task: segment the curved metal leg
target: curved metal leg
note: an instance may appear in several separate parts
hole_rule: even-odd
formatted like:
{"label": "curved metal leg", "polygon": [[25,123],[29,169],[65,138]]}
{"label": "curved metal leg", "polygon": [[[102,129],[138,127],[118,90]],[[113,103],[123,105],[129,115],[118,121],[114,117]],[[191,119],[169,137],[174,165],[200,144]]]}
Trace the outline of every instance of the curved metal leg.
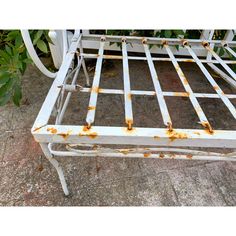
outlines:
{"label": "curved metal leg", "polygon": [[57,171],[62,187],[63,190],[65,195],[68,196],[69,194],[69,193],[65,179],[64,174],[62,168],[59,163],[53,156],[49,150],[48,145],[47,143],[40,143],[40,145],[46,157],[49,161],[55,168]]}

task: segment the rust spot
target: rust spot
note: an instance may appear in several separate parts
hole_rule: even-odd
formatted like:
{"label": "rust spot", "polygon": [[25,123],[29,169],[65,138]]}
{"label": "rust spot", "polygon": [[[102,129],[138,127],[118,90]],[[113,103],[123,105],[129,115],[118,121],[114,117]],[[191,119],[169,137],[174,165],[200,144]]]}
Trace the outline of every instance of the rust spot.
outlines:
{"label": "rust spot", "polygon": [[163,159],[165,156],[163,153],[160,153],[159,156],[159,158]]}
{"label": "rust spot", "polygon": [[84,126],[83,127],[83,131],[86,132],[90,130],[91,126],[92,125],[86,125]]}
{"label": "rust spot", "polygon": [[89,105],[88,110],[95,110],[95,106],[90,106]]}
{"label": "rust spot", "polygon": [[35,132],[46,126],[47,124],[43,125],[39,127],[37,127],[32,131]]}
{"label": "rust spot", "polygon": [[130,152],[130,149],[119,149],[118,151],[123,154],[126,155]]}
{"label": "rust spot", "polygon": [[145,153],[143,154],[145,158],[147,158],[152,154],[150,153]]}
{"label": "rust spot", "polygon": [[198,131],[192,133],[199,135],[200,135],[200,132],[196,132]]}
{"label": "rust spot", "polygon": [[188,46],[189,44],[187,40],[183,39],[181,41],[183,45],[184,46]]}
{"label": "rust spot", "polygon": [[194,62],[194,60],[192,59],[188,59],[184,60],[184,62]]}
{"label": "rust spot", "polygon": [[220,88],[216,85],[212,87],[216,90],[219,90]]}
{"label": "rust spot", "polygon": [[154,136],[154,139],[158,139],[157,140],[161,138],[158,136]]}
{"label": "rust spot", "polygon": [[79,136],[86,136],[92,139],[94,139],[99,135],[95,132],[91,132],[87,133],[79,133]]}
{"label": "rust spot", "polygon": [[141,40],[143,44],[146,44],[147,43],[147,39],[146,38],[142,38],[142,40]]}
{"label": "rust spot", "polygon": [[214,132],[211,126],[208,122],[203,122],[201,123],[202,125],[205,129],[205,131],[209,134],[213,135],[214,133]]}
{"label": "rust spot", "polygon": [[128,127],[127,129],[130,131],[131,129],[132,131],[132,127],[133,121],[134,120],[128,119],[127,118],[126,123]]}
{"label": "rust spot", "polygon": [[130,100],[131,100],[131,93],[128,93],[127,95],[127,99]]}
{"label": "rust spot", "polygon": [[34,129],[33,132],[35,132],[41,129],[43,127],[38,127]]}
{"label": "rust spot", "polygon": [[56,129],[52,127],[51,128],[47,128],[47,131],[49,131],[53,134],[57,133],[57,129]]}
{"label": "rust spot", "polygon": [[101,92],[100,91],[99,87],[95,86],[91,88],[91,92],[97,93]]}
{"label": "rust spot", "polygon": [[173,130],[172,123],[168,122],[167,123],[167,127],[169,132],[172,132]]}
{"label": "rust spot", "polygon": [[193,155],[192,154],[188,154],[187,153],[186,158],[191,159],[192,159]]}
{"label": "rust spot", "polygon": [[204,47],[208,47],[209,45],[209,43],[204,41],[203,40],[202,44]]}
{"label": "rust spot", "polygon": [[68,133],[59,133],[57,134],[65,139],[67,139],[71,133],[71,131],[66,132]]}
{"label": "rust spot", "polygon": [[166,40],[165,40],[163,40],[162,43],[164,46],[169,44],[168,43]]}
{"label": "rust spot", "polygon": [[183,81],[184,85],[187,85],[188,83],[187,79],[185,78],[183,78]]}
{"label": "rust spot", "polygon": [[175,154],[170,154],[170,157],[173,159],[176,157]]}
{"label": "rust spot", "polygon": [[168,135],[170,140],[173,141],[176,139],[187,139],[188,137],[186,133],[183,133],[177,132],[174,130],[171,131],[171,133],[168,129],[167,131],[167,135]]}

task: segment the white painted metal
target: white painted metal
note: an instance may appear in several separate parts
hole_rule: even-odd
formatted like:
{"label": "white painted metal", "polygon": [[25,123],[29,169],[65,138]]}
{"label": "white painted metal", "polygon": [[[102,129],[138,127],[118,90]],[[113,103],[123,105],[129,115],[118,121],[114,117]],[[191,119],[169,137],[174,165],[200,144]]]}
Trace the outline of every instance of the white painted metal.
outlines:
{"label": "white painted metal", "polygon": [[170,57],[173,64],[180,79],[186,91],[189,95],[190,100],[200,120],[200,123],[203,125],[205,125],[207,121],[207,125],[208,123],[210,128],[211,127],[201,107],[193,93],[193,92],[184,74],[174,56],[171,50],[167,44],[164,44],[164,46],[169,56]]}
{"label": "white painted metal", "polygon": [[101,72],[102,64],[103,57],[102,57],[104,50],[105,39],[103,39],[100,44],[100,47],[98,55],[94,77],[91,92],[89,104],[89,107],[86,119],[86,121],[89,127],[91,126],[91,125],[94,121],[96,108],[98,93]]}
{"label": "white painted metal", "polygon": [[125,122],[128,126],[128,129],[132,129],[133,121],[132,103],[131,101],[130,82],[129,71],[128,58],[126,45],[126,41],[123,37],[122,42],[122,47],[123,65],[123,74],[124,92],[125,111]]}
{"label": "white painted metal", "polygon": [[[118,157],[141,157],[160,158],[210,160],[225,160],[236,161],[236,153],[231,150],[228,154],[224,152],[220,153],[204,152],[196,150],[189,150],[178,147],[193,147],[210,148],[235,149],[236,145],[236,130],[224,130],[212,129],[203,110],[200,106],[196,98],[204,97],[217,99],[221,99],[236,120],[236,113],[235,108],[229,99],[236,98],[236,94],[224,94],[222,90],[207,70],[203,63],[207,63],[231,85],[235,85],[235,80],[231,77],[233,74],[229,72],[230,68],[224,67],[231,76],[228,75],[215,66],[223,63],[227,64],[236,63],[236,61],[224,60],[217,58],[214,60],[210,57],[207,59],[199,59],[194,48],[201,46],[206,56],[208,51],[202,47],[203,40],[188,40],[184,47],[185,52],[192,56],[192,59],[186,58],[177,58],[175,52],[170,45],[177,44],[182,45],[183,41],[179,39],[168,39],[132,37],[128,36],[124,38],[120,36],[106,36],[106,38],[99,36],[83,35],[77,30],[72,39],[65,57],[54,81],[35,122],[32,129],[32,133],[36,141],[40,143],[43,150],[46,156],[56,169],[58,173],[65,194],[68,195],[68,191],[63,173],[61,167],[55,159],[53,155],[60,156],[96,156],[100,155]],[[123,127],[105,126],[94,126],[96,105],[98,97],[98,93],[115,94],[123,94],[125,98],[125,121]],[[166,128],[159,128],[147,127],[143,128],[137,127],[133,123],[133,118],[131,99],[131,95],[140,95],[157,96],[157,98]],[[178,129],[172,128],[171,122],[171,118],[165,100],[165,96],[177,96],[188,97],[192,103],[203,126],[203,129]],[[83,92],[90,93],[90,98],[85,125],[79,125],[71,126],[61,124],[72,93],[73,92]],[[157,79],[157,72],[153,63],[154,60],[172,61],[186,92],[162,91],[161,87]],[[151,91],[131,90],[130,84],[128,60],[146,60],[150,70],[155,90]],[[103,59],[120,59],[123,63],[123,73],[124,89],[104,89],[99,87]],[[212,94],[200,93],[194,93],[191,88],[178,63],[178,62],[187,62],[196,63],[214,88],[216,92]],[[84,58],[97,58],[95,73],[92,88],[85,88],[77,83],[77,79],[81,65],[85,68]],[[104,55],[104,51],[108,43],[104,42],[105,38],[107,42],[113,41],[118,42],[122,42],[122,56],[108,55]],[[151,53],[147,44],[163,44],[169,58],[151,57]],[[99,41],[100,47],[98,54],[87,54],[83,52],[83,43],[87,40]],[[137,44],[144,49],[146,57],[132,56],[127,55],[128,47],[128,43]],[[231,41],[205,40],[206,41],[215,45],[229,47],[236,46],[236,43]],[[127,149],[99,147],[96,145],[110,145],[108,144],[125,145],[134,145],[136,148]],[[52,111],[57,106],[57,115],[55,125],[48,123]],[[52,150],[53,145],[58,143],[67,145],[67,151]],[[78,56],[78,66],[71,71],[74,56]],[[89,150],[82,150],[80,145],[91,147]],[[67,80],[72,75],[72,82],[68,85]],[[64,100],[63,95],[65,91],[69,92]],[[147,146],[142,149],[136,146]],[[131,126],[127,121],[132,121]],[[193,45],[190,49],[188,44]],[[86,73],[86,67],[84,71]]]}
{"label": "white painted metal", "polygon": [[35,50],[29,34],[28,30],[21,30],[21,34],[23,39],[28,52],[30,56],[35,64],[43,74],[45,74],[47,77],[54,78],[56,77],[57,73],[54,73],[48,70],[43,64],[39,58]]}
{"label": "white painted metal", "polygon": [[172,123],[167,106],[164,98],[160,83],[156,72],[154,64],[151,57],[151,54],[147,45],[146,42],[143,42],[143,44],[146,56],[150,70],[151,75],[154,86],[157,99],[161,112],[161,113],[164,123],[168,128],[169,125],[170,129],[172,127]]}

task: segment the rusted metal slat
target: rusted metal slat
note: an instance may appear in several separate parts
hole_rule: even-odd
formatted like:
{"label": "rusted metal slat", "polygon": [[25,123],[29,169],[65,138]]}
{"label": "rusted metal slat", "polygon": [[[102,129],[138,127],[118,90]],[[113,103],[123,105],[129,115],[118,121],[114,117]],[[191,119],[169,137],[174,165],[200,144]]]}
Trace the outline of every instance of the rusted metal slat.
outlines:
{"label": "rusted metal slat", "polygon": [[147,44],[146,43],[145,39],[143,42],[144,49],[149,67],[150,71],[156,94],[156,96],[160,109],[164,124],[171,130],[172,130],[172,123],[170,115],[164,98],[160,83],[155,68],[154,64],[152,60],[151,54]]}
{"label": "rusted metal slat", "polygon": [[217,93],[220,97],[231,113],[236,120],[236,110],[234,106],[230,101],[225,95],[224,93],[218,85],[210,74],[202,63],[191,48],[190,48],[188,44],[184,44],[185,47],[185,49],[186,47],[190,54],[194,59],[203,73],[211,84]]}
{"label": "rusted metal slat", "polygon": [[[124,94],[124,90],[118,89],[106,89],[100,88],[99,91],[99,93],[106,94]],[[156,96],[156,92],[154,91],[135,90],[131,90],[131,94],[134,95],[143,95],[152,96]],[[174,96],[183,97],[187,97],[190,95],[186,92],[171,92],[163,91],[163,96]],[[216,98],[220,99],[220,97],[218,94],[206,93],[193,93],[195,97],[206,98]],[[79,90],[81,91],[79,92],[84,92],[88,93],[92,90],[89,88],[83,88]],[[226,94],[224,95],[230,99],[236,98],[236,95],[232,94]]]}
{"label": "rusted metal slat", "polygon": [[127,49],[126,40],[124,37],[122,40],[122,46],[123,64],[123,75],[124,89],[124,93],[125,111],[125,122],[127,125],[129,130],[131,130],[132,129],[133,121],[132,102],[131,99],[130,84],[129,69],[128,60]]}
{"label": "rusted metal slat", "polygon": [[171,59],[174,66],[181,81],[186,91],[189,95],[189,98],[200,120],[201,125],[205,128],[209,130],[211,132],[213,132],[210,124],[202,109],[193,92],[184,74],[174,56],[171,50],[167,44],[168,43],[164,43],[164,47],[166,50],[168,54]]}
{"label": "rusted metal slat", "polygon": [[211,53],[215,58],[224,68],[234,79],[235,81],[236,79],[236,75],[228,65],[224,62],[210,46],[208,42],[204,42],[202,43],[203,47],[205,47],[207,51]]}
{"label": "rusted metal slat", "polygon": [[97,100],[99,88],[100,78],[102,66],[103,55],[104,51],[105,39],[103,36],[101,39],[100,46],[97,59],[95,71],[92,87],[91,92],[89,104],[88,111],[87,115],[86,120],[88,127],[89,128],[90,128],[95,119],[95,115]]}
{"label": "rusted metal slat", "polygon": [[[103,55],[103,59],[119,60],[122,59],[122,56],[118,55]],[[96,59],[98,55],[96,54],[81,53],[80,55],[84,58],[92,58]],[[193,59],[189,58],[177,58],[175,59],[179,62],[186,62],[195,63],[195,61]],[[131,60],[142,60],[146,61],[147,59],[146,57],[138,56],[128,56],[128,59]],[[171,59],[170,58],[162,57],[152,57],[152,60],[155,61],[171,61]],[[216,60],[212,60],[200,59],[202,63],[212,63],[219,64],[221,63]],[[236,61],[234,60],[222,60],[227,64],[236,64]]]}

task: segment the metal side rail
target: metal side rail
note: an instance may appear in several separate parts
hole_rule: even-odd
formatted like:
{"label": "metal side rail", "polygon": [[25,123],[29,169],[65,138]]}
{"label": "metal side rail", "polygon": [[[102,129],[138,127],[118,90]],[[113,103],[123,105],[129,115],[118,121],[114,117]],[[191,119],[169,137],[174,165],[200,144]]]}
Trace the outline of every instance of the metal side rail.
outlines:
{"label": "metal side rail", "polygon": [[[109,36],[90,35],[85,37],[81,34],[74,37],[63,62],[51,87],[33,126],[32,133],[36,141],[39,142],[47,158],[57,170],[65,195],[69,194],[61,167],[54,156],[90,156],[146,158],[201,160],[211,160],[236,161],[236,130],[225,130],[214,128],[197,99],[201,98],[220,99],[234,120],[236,119],[236,109],[231,99],[236,99],[236,94],[225,94],[208,70],[207,64],[228,83],[236,89],[236,76],[230,65],[236,64],[236,60],[223,59],[214,52],[210,45],[215,45],[225,48],[234,58],[236,42],[230,41],[191,39],[173,39]],[[123,103],[125,114],[123,121],[124,125],[119,127],[111,126],[96,126],[96,111],[99,94],[119,94],[124,96]],[[156,97],[156,104],[160,111],[164,128],[144,127],[138,127],[135,123],[135,119],[132,106],[132,95],[151,96]],[[166,97],[184,97],[189,99],[200,124],[198,129],[177,128],[171,118],[166,101]],[[62,121],[72,93],[86,93],[90,95],[87,114],[83,124],[73,125],[63,125]],[[105,89],[100,86],[102,68],[104,59],[121,60],[123,67],[123,89]],[[129,72],[129,60],[146,61],[149,68],[153,86],[152,91],[138,90],[132,90]],[[184,88],[185,92],[163,91],[158,75],[158,67],[153,66],[155,61],[167,61],[172,63],[180,81]],[[197,93],[193,91],[183,70],[178,62],[195,63],[203,73],[215,93]],[[84,61],[87,57],[97,59],[92,88],[83,87],[78,80],[78,75],[82,64],[88,85],[89,80]],[[82,40],[95,40],[100,42],[98,54],[84,53],[82,49]],[[121,55],[104,55],[104,46],[112,42],[117,42],[121,44]],[[145,56],[129,56],[127,52],[128,44],[141,44]],[[161,45],[166,52],[167,57],[158,57],[151,55],[149,44]],[[189,53],[189,58],[177,58],[172,51],[172,45],[178,45],[184,47]],[[201,45],[207,52],[212,54],[213,58],[199,58],[194,51],[193,45]],[[195,148],[220,148],[224,152],[217,152],[197,150]],[[118,148],[106,147],[106,145],[132,145],[132,148]],[[53,124],[48,123],[54,109],[57,121]],[[64,144],[65,150],[53,149],[56,144]],[[78,63],[71,72],[70,68],[76,56]],[[66,91],[68,96],[63,99]],[[223,67],[224,71],[219,68]]]}

